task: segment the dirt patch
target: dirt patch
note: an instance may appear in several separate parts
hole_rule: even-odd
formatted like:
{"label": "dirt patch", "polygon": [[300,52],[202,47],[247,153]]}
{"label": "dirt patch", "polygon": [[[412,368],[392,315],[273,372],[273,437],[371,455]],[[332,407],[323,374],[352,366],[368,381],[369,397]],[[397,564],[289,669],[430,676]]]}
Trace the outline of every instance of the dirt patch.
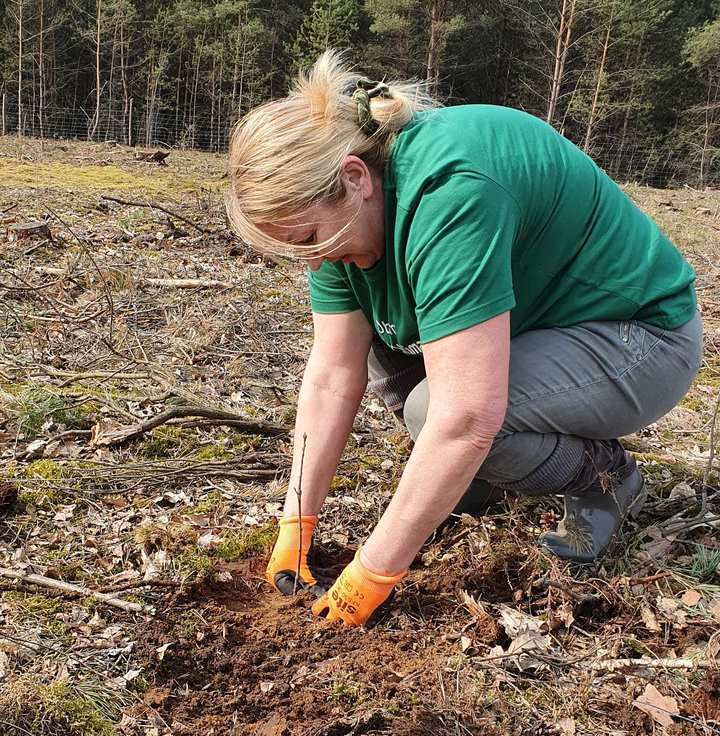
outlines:
{"label": "dirt patch", "polygon": [[[437,673],[454,650],[449,642],[424,640],[414,631],[373,629],[372,633],[328,624],[311,616],[311,597],[282,598],[263,583],[252,583],[265,561],[253,560],[233,565],[233,583],[202,587],[168,600],[164,614],[148,624],[138,637],[137,654],[148,670],[154,670],[154,684],[144,698],[178,734],[203,733],[272,734],[333,734],[368,733],[380,727],[387,729],[402,714],[416,709],[416,693],[437,688]],[[408,734],[407,723],[398,730],[382,730],[386,733]],[[416,714],[420,734],[424,716]],[[444,733],[428,726],[427,733]]]}

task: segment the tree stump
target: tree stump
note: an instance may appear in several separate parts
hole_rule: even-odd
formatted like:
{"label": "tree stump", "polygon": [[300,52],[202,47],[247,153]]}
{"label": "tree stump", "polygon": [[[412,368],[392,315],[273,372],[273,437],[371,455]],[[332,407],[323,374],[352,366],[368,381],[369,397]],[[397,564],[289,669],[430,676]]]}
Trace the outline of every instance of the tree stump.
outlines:
{"label": "tree stump", "polygon": [[170,155],[170,151],[157,150],[154,152],[136,152],[135,156],[137,160],[153,163],[156,163],[163,166],[167,165],[165,159]]}
{"label": "tree stump", "polygon": [[51,241],[53,240],[51,232],[47,222],[43,221],[28,222],[30,223],[17,224],[10,227],[10,241],[16,241],[27,240],[35,238],[43,238]]}

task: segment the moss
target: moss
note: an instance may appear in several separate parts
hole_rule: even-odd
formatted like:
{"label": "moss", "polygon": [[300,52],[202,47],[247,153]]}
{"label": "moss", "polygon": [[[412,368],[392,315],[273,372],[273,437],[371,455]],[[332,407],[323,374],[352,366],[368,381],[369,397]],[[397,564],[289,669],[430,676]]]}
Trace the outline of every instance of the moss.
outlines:
{"label": "moss", "polygon": [[52,598],[39,594],[27,594],[10,591],[3,595],[2,600],[13,612],[15,620],[20,623],[33,623],[40,626],[63,644],[68,646],[72,644],[73,639],[67,625],[57,617],[69,610],[67,604],[60,599]]}
{"label": "moss", "polygon": [[355,490],[356,486],[356,481],[345,476],[334,476],[330,485],[330,493],[347,493]]}
{"label": "moss", "polygon": [[176,567],[183,578],[188,578],[197,581],[211,579],[214,575],[214,564],[211,558],[205,553],[201,553],[194,549],[187,549],[178,555],[175,559]]}
{"label": "moss", "polygon": [[[33,462],[19,473],[18,492],[18,502],[25,506],[32,506],[46,510],[51,510],[66,499],[67,478],[70,474],[71,469],[69,465],[62,465],[50,459],[42,459]],[[26,486],[22,485],[22,478],[32,483]]]}
{"label": "moss", "polygon": [[71,428],[83,426],[83,416],[69,399],[44,386],[29,384],[21,386],[16,393],[5,392],[5,403],[13,416],[19,430],[29,437],[37,436],[46,422],[51,421]]}
{"label": "moss", "polygon": [[90,191],[117,192],[121,191],[144,192],[164,195],[190,193],[206,188],[212,191],[220,191],[217,182],[180,175],[170,167],[162,171],[155,167],[146,173],[127,170],[112,165],[104,166],[80,166],[72,163],[52,161],[27,163],[5,159],[3,163],[3,185],[11,187],[47,188],[58,188],[66,191],[81,190]]}
{"label": "moss", "polygon": [[268,551],[274,542],[277,532],[276,524],[266,524],[254,528],[244,533],[232,533],[224,537],[216,550],[217,557],[225,561],[236,561],[243,558],[261,555]]}
{"label": "moss", "polygon": [[331,693],[332,699],[341,704],[347,707],[354,707],[360,704],[366,700],[360,687],[356,683],[344,681],[334,683]]}
{"label": "moss", "polygon": [[173,426],[163,426],[153,430],[151,436],[139,444],[138,450],[141,455],[148,459],[161,459],[167,457],[177,457],[187,454],[197,441],[197,434],[185,428]]}
{"label": "moss", "polygon": [[30,479],[35,478],[50,481],[57,481],[67,477],[66,469],[58,463],[50,459],[41,459],[33,462],[23,471],[22,477]]}
{"label": "moss", "polygon": [[2,597],[4,603],[9,604],[16,616],[22,620],[32,617],[37,617],[41,618],[53,616],[68,610],[65,602],[61,599],[48,597],[41,594],[26,594],[13,591],[9,591],[4,593]]}
{"label": "moss", "polygon": [[217,511],[223,507],[224,503],[221,492],[216,490],[209,493],[206,499],[195,505],[182,510],[180,514],[184,515],[199,514],[197,515],[211,514]]}
{"label": "moss", "polygon": [[696,412],[702,412],[705,408],[705,403],[698,399],[687,396],[681,400],[680,405],[681,406]]}
{"label": "moss", "polygon": [[192,455],[193,459],[204,462],[205,461],[220,460],[231,459],[235,455],[228,448],[218,443],[212,443],[203,446]]}
{"label": "moss", "polygon": [[107,687],[87,681],[72,684],[64,680],[57,680],[47,684],[40,684],[31,675],[24,675],[7,683],[0,694],[0,711],[4,719],[20,727],[22,732],[31,733],[35,736],[63,733],[67,736],[117,736],[113,720],[119,717],[120,706],[113,698],[117,695],[108,691]]}

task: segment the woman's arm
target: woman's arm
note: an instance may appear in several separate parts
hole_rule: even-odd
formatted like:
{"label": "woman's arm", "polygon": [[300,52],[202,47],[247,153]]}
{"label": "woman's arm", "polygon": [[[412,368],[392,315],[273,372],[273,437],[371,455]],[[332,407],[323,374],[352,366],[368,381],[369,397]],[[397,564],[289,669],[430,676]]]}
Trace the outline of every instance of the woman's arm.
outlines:
{"label": "woman's arm", "polygon": [[481,466],[503,421],[507,404],[510,335],[509,316],[508,311],[488,321],[422,346],[429,387],[430,402],[426,422],[418,438],[395,494],[377,526],[361,550],[361,561],[369,571],[382,575],[392,575],[407,568],[426,539],[450,513]]}
{"label": "woman's arm", "polygon": [[349,435],[367,384],[367,359],[372,339],[372,329],[360,310],[347,313],[335,314],[313,314],[314,342],[304,374],[299,396],[294,435],[293,461],[284,511],[285,516],[298,515],[298,501],[296,493],[300,479],[300,464],[303,448],[303,435],[307,436],[302,475],[302,512],[303,516],[319,514]]}

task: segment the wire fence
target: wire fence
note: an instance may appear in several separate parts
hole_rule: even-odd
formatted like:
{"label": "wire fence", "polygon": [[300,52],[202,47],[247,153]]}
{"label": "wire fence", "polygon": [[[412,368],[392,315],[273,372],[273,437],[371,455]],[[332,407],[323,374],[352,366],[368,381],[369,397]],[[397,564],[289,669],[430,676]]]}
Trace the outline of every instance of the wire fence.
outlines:
{"label": "wire fence", "polygon": [[[19,119],[17,106],[2,105],[0,133],[47,139],[65,139],[111,141],[131,146],[195,149],[216,152],[227,152],[229,136],[236,118],[226,113],[205,110],[189,114],[185,111],[160,111],[134,110],[132,102],[120,109],[101,108],[99,119],[95,121],[94,111],[81,108],[47,108],[41,116],[33,106],[25,106]],[[699,188],[720,186],[720,168],[715,165],[720,153],[718,149],[705,149],[700,145],[694,146],[644,145],[632,140],[603,138],[594,142],[588,152],[594,160],[617,181],[638,183],[659,188],[673,188],[686,185]]]}

